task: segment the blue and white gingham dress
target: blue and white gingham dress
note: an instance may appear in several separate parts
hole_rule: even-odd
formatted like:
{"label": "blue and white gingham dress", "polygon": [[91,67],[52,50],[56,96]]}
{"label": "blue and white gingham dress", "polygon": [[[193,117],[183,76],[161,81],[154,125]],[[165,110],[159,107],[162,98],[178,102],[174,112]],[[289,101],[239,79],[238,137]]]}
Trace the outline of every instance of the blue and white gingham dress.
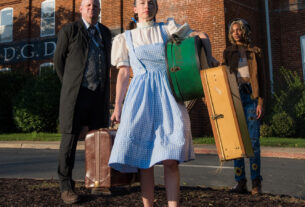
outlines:
{"label": "blue and white gingham dress", "polygon": [[159,28],[164,42],[144,45],[134,48],[130,31],[125,31],[125,37],[127,46],[129,53],[129,57],[134,76],[130,83],[122,111],[121,121],[110,156],[109,165],[113,168],[122,172],[135,172],[140,168],[149,168],[158,163],[164,160],[175,160],[182,162],[194,159],[194,152],[193,150],[189,116],[187,111],[183,104],[177,103],[171,92],[166,72],[165,48],[164,47],[167,37],[167,35],[161,23],[153,25]]}

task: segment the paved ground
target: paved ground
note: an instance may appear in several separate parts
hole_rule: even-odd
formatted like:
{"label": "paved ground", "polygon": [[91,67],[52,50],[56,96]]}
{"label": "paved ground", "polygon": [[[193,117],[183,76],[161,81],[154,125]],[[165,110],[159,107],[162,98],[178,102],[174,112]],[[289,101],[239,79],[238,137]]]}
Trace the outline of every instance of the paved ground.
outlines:
{"label": "paved ground", "polygon": [[[261,147],[261,156],[264,157],[290,158],[291,159],[305,159],[305,148],[290,148],[270,147]],[[20,148],[47,149],[58,149],[59,147],[59,142],[57,141],[48,142],[30,141],[0,141],[0,148]],[[207,145],[201,144],[199,145],[194,145],[196,154],[217,154],[217,151],[215,145]],[[77,150],[84,150],[84,141],[79,141]]]}
{"label": "paved ground", "polygon": [[[57,180],[57,165],[58,149],[37,149],[15,148],[0,148],[0,178],[23,178],[46,179]],[[305,199],[305,159],[292,159],[280,158],[262,157],[261,162],[262,167],[261,171],[263,178],[263,192],[278,195],[289,195]],[[218,155],[206,154],[196,154],[196,160],[179,164],[181,181],[181,186],[198,186],[211,187],[216,189],[223,188],[227,189],[231,187],[235,184],[234,177],[233,161],[219,162]],[[85,176],[85,150],[77,150],[76,157],[75,167],[73,171],[73,179],[83,181]],[[164,170],[162,165],[155,165],[155,184],[164,185]],[[250,178],[249,165],[249,159],[245,159],[246,168],[245,168],[248,180]],[[248,189],[252,189],[250,180],[248,183]]]}

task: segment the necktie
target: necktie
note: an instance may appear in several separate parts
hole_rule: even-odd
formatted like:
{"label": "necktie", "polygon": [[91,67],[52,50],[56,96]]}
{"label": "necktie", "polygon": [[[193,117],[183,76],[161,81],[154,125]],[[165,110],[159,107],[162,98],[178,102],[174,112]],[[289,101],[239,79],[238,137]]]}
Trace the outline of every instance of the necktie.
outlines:
{"label": "necktie", "polygon": [[102,46],[102,40],[100,34],[99,36],[99,32],[98,32],[96,27],[95,26],[91,26],[90,25],[89,30],[90,35],[94,42],[98,47]]}

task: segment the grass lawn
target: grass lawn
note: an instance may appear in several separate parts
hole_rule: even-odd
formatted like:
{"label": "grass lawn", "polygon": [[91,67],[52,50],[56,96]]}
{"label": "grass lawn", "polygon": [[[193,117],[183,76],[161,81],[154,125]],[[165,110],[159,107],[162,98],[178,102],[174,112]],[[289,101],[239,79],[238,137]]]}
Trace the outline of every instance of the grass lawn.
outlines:
{"label": "grass lawn", "polygon": [[[305,148],[305,138],[287,138],[269,137],[261,137],[260,140],[261,146],[265,146],[282,147],[292,147]],[[200,137],[198,138],[193,138],[193,143],[196,144],[215,144],[214,139],[213,137]]]}
{"label": "grass lawn", "polygon": [[61,134],[57,133],[13,133],[11,134],[0,134],[0,141],[59,141],[61,138]]}
{"label": "grass lawn", "polygon": [[[58,141],[61,139],[61,135],[58,133],[15,133],[13,134],[0,134],[0,141]],[[264,138],[260,138],[261,146],[265,146],[284,147],[292,147],[305,148],[305,138],[286,138],[270,137],[266,137],[268,138],[262,137]],[[213,137],[194,137],[193,139],[193,143],[196,144],[215,144],[214,139]]]}

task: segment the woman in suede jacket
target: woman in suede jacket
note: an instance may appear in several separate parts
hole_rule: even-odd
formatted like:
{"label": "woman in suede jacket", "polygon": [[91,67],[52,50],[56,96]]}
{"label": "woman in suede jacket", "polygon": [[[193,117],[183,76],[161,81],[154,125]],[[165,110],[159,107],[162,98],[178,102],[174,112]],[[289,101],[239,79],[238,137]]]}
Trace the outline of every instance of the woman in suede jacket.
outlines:
{"label": "woman in suede jacket", "polygon": [[[263,114],[263,110],[265,94],[265,73],[263,61],[263,55],[261,49],[251,44],[250,36],[251,29],[248,23],[242,19],[234,19],[229,27],[229,32],[228,36],[232,45],[226,48],[223,54],[224,64],[230,67],[230,72],[235,73],[239,87],[240,94],[247,123],[247,125],[254,153],[254,157],[250,158],[250,168],[252,184],[251,194],[256,194],[261,193],[261,185],[262,177],[260,171],[261,166],[260,161],[260,144],[259,140],[260,134],[260,120]],[[243,193],[247,192],[246,178],[245,173],[245,167],[244,158],[240,159],[234,160],[235,176],[235,180],[237,181],[237,185],[232,188],[233,192]]]}

